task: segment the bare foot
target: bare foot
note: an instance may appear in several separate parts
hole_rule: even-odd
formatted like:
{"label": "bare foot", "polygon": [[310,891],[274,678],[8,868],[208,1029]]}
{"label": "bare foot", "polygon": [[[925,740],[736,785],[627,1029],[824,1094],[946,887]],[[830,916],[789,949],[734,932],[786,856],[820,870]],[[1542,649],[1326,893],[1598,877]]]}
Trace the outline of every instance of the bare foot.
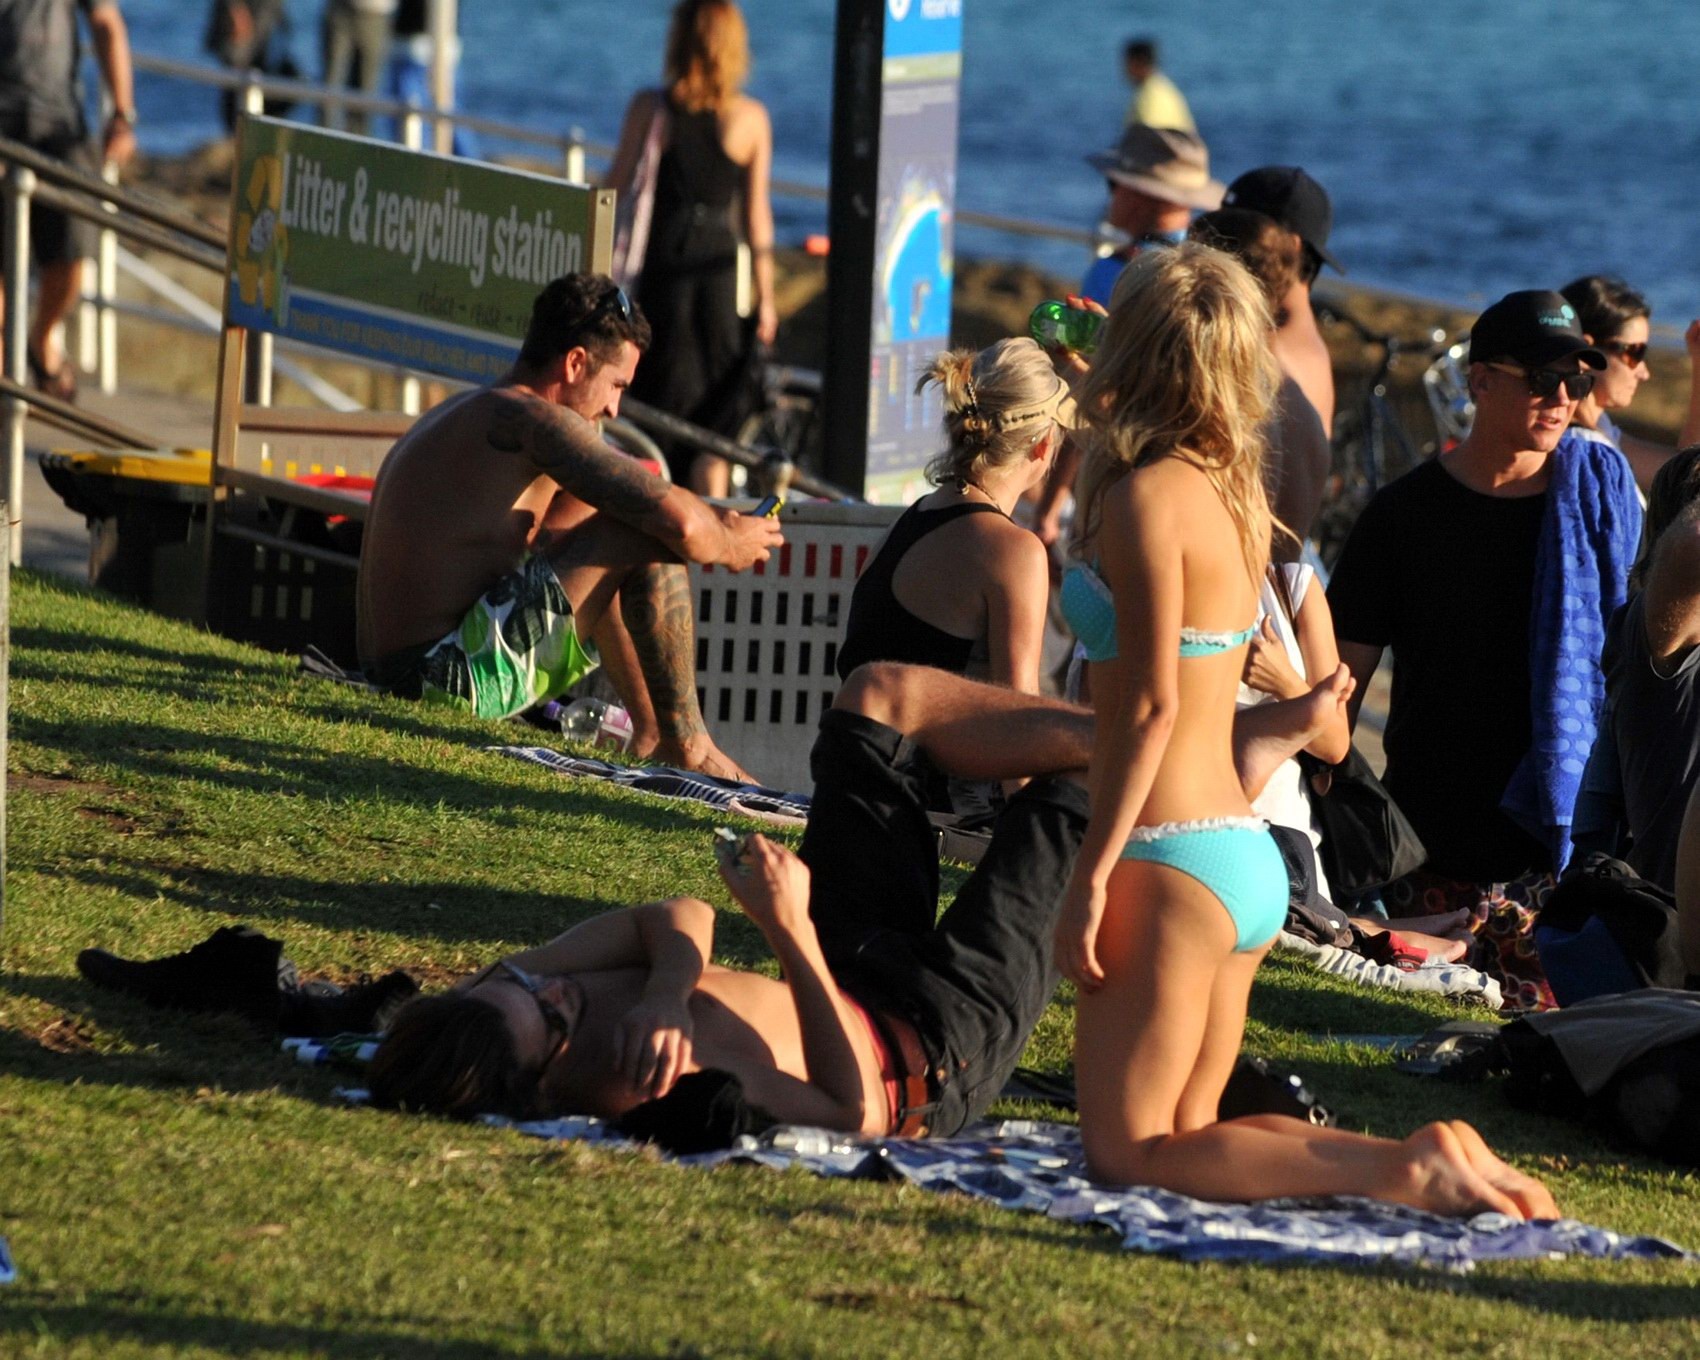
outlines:
{"label": "bare foot", "polygon": [[1471,930],[1471,912],[1465,907],[1455,911],[1415,916],[1389,918],[1388,925],[1408,936],[1414,932],[1462,942],[1468,944],[1473,937]]}
{"label": "bare foot", "polygon": [[1257,798],[1279,766],[1318,737],[1333,718],[1343,713],[1355,686],[1355,681],[1343,663],[1332,676],[1317,685],[1301,698],[1283,701],[1283,712],[1291,712],[1293,720],[1290,729],[1280,734],[1255,734],[1235,743],[1235,763],[1242,787],[1248,798]]}
{"label": "bare foot", "polygon": [[1475,1170],[1493,1185],[1515,1201],[1525,1219],[1556,1219],[1561,1216],[1553,1196],[1541,1182],[1514,1169],[1493,1154],[1479,1133],[1468,1123],[1461,1121],[1449,1121],[1449,1126]]}
{"label": "bare foot", "polygon": [[1444,1216],[1467,1217],[1487,1210],[1520,1220],[1526,1217],[1521,1203],[1478,1171],[1451,1124],[1436,1122],[1423,1127],[1405,1139],[1402,1145],[1409,1155],[1408,1184],[1390,1198]]}
{"label": "bare foot", "polygon": [[[1403,920],[1396,923],[1398,936],[1408,944],[1423,950],[1431,961],[1451,963],[1460,961],[1469,950],[1468,940],[1430,934],[1407,928]],[[1389,925],[1377,918],[1352,916],[1351,923],[1367,934],[1377,935],[1389,932]]]}
{"label": "bare foot", "polygon": [[719,749],[705,732],[691,739],[683,746],[664,742],[658,743],[651,754],[652,758],[661,763],[739,783],[756,784],[760,782]]}

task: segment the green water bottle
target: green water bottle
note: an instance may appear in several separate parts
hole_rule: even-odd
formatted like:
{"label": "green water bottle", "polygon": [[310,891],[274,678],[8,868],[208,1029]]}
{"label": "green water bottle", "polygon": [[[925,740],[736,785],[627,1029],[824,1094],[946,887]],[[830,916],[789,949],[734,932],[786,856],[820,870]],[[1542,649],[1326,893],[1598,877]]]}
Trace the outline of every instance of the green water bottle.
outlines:
{"label": "green water bottle", "polygon": [[1105,319],[1101,314],[1072,306],[1062,301],[1052,299],[1039,303],[1030,315],[1029,332],[1036,342],[1047,349],[1061,347],[1085,356],[1093,353],[1099,341]]}

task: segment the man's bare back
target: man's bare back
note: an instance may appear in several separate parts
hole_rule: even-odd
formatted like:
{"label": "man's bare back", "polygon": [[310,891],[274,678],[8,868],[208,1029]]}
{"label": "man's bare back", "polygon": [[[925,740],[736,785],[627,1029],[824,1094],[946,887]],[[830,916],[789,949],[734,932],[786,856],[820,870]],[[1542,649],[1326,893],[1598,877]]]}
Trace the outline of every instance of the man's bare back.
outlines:
{"label": "man's bare back", "polygon": [[473,602],[501,576],[518,568],[535,541],[541,524],[559,488],[555,482],[516,454],[493,446],[492,433],[511,416],[515,395],[507,389],[484,389],[452,398],[422,417],[386,458],[375,487],[362,550],[360,589],[363,607],[382,599],[384,606],[361,608],[359,650],[365,664],[409,646],[436,641],[457,626]]}

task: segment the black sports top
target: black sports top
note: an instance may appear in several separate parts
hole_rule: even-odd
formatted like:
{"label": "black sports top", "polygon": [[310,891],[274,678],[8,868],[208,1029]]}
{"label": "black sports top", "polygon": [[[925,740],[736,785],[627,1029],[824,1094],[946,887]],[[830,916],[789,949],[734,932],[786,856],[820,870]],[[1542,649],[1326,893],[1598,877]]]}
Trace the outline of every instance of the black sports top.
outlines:
{"label": "black sports top", "polygon": [[925,512],[913,504],[893,526],[882,547],[860,576],[853,591],[844,640],[837,657],[837,673],[842,680],[859,665],[874,661],[891,661],[931,666],[958,674],[964,673],[976,640],[951,634],[915,616],[898,601],[893,590],[893,576],[907,552],[924,537],[961,516],[980,512],[1003,513],[996,505],[969,502]]}

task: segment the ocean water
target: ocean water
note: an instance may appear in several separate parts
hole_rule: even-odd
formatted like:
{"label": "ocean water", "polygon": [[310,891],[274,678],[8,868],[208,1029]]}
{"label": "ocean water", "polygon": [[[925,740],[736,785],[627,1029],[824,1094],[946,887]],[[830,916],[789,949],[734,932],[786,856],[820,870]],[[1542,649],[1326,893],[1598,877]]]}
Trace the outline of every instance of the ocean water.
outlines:
{"label": "ocean water", "polygon": [[[1074,0],[965,0],[965,56],[958,206],[1089,228],[1103,211],[1102,183],[1080,158],[1115,141],[1128,92],[1120,73],[1120,42],[1136,29],[1158,35],[1166,69],[1188,95],[1219,179],[1262,163],[1301,163],[1331,191],[1337,219],[1331,245],[1353,280],[1452,301],[1483,303],[1515,288],[1555,286],[1583,272],[1618,272],[1650,297],[1661,330],[1700,314],[1700,80],[1700,6],[1684,0],[1638,5],[1557,0],[1313,0],[1201,0],[1187,7],[1111,7]],[[461,106],[477,114],[546,129],[582,128],[592,140],[613,141],[629,93],[656,80],[669,5],[663,0],[462,0]],[[824,186],[829,138],[833,7],[829,0],[744,0],[756,59],[750,89],[774,114],[776,175]],[[218,133],[212,93],[147,76],[139,87],[145,149],[177,152]],[[151,54],[199,58],[202,11],[175,0],[122,0],[136,47]],[[962,229],[958,253],[1025,260],[1071,274],[1085,267],[1082,249]],[[295,50],[304,70],[315,72],[318,4],[292,0]],[[777,201],[782,240],[824,226],[824,204]]]}

